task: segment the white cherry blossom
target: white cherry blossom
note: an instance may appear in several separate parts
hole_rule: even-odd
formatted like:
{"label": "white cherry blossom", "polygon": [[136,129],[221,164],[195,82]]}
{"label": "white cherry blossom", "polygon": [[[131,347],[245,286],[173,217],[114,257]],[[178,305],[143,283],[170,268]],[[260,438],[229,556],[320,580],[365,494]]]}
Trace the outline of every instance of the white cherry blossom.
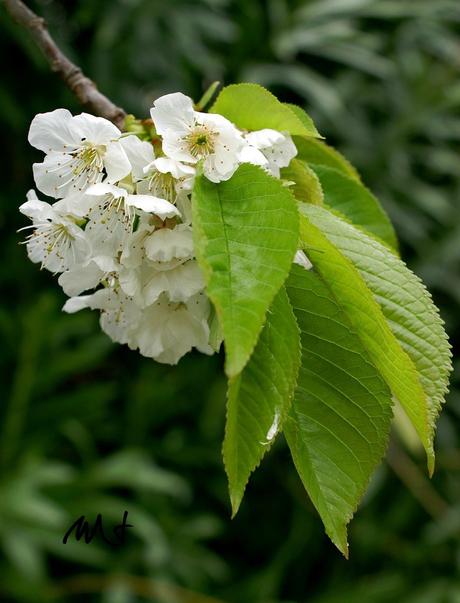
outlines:
{"label": "white cherry blossom", "polygon": [[[122,133],[110,122],[84,113],[74,117],[65,108],[39,115],[31,123],[29,142],[46,154],[44,161],[33,167],[37,188],[56,199],[52,204],[40,201],[32,190],[19,210],[33,221],[25,244],[31,260],[60,275],[58,281],[68,299],[63,310],[71,313],[87,308],[100,312],[100,327],[111,339],[160,362],[175,364],[193,348],[209,355],[219,350],[222,336],[216,315],[206,294],[204,275],[195,257],[192,217],[192,192],[197,170],[202,169],[205,176],[214,183],[230,179],[240,163],[253,163],[279,178],[281,167],[287,166],[297,152],[289,135],[272,130],[244,133],[222,116],[195,111],[192,100],[181,93],[164,96],[156,101],[151,113],[161,144],[160,156],[155,156],[154,145],[130,133]],[[297,251],[294,261],[307,269],[312,266],[303,251]]]}
{"label": "white cherry blossom", "polygon": [[114,341],[123,344],[127,344],[131,336],[138,326],[142,315],[141,309],[127,296],[120,289],[115,282],[115,286],[103,288],[90,295],[74,297],[69,298],[62,309],[68,313],[74,313],[85,308],[96,309],[101,311],[100,322],[102,330]]}
{"label": "white cherry blossom", "polygon": [[29,228],[33,231],[27,236],[26,243],[28,255],[32,262],[41,264],[41,266],[55,273],[63,272],[83,262],[88,258],[90,250],[88,242],[84,232],[77,224],[74,217],[57,212],[51,205],[39,200],[34,191],[30,191],[26,202],[19,207],[20,211],[32,220],[33,224]]}
{"label": "white cherry blossom", "polygon": [[64,272],[58,277],[58,282],[67,296],[78,296],[83,292],[97,287],[106,276],[107,272],[101,269],[97,263],[91,258],[84,263],[75,265]]}
{"label": "white cherry blossom", "polygon": [[95,197],[94,205],[88,213],[88,221],[85,231],[92,246],[95,261],[102,270],[107,271],[117,270],[118,256],[123,250],[126,239],[132,233],[137,210],[154,214],[162,220],[180,216],[178,209],[166,200],[148,195],[131,194],[124,188],[110,184],[100,183],[92,186],[86,191],[86,195]]}
{"label": "white cherry blossom", "polygon": [[172,203],[176,202],[178,195],[184,191],[190,192],[193,188],[193,184],[196,171],[195,167],[182,163],[166,157],[159,157],[148,164],[144,169],[145,178],[137,185],[137,193],[146,194],[151,194],[166,199]]}
{"label": "white cherry blossom", "polygon": [[120,186],[115,186],[111,184],[101,183],[91,186],[86,192],[86,194],[104,198],[104,204],[112,207],[115,205],[123,209],[126,214],[134,215],[135,209],[154,214],[163,220],[167,218],[179,217],[180,214],[178,210],[173,204],[162,198],[149,195],[143,195],[130,193],[127,189]]}
{"label": "white cherry blossom", "polygon": [[[260,151],[267,161],[266,167],[271,174],[278,178],[280,177],[280,168],[287,167],[291,161],[297,154],[297,150],[289,134],[270,129],[265,129],[257,131],[251,132],[245,135],[245,140],[252,149],[252,154],[253,160],[249,159],[249,163],[256,163],[256,165],[265,165],[257,162],[261,157],[254,154],[254,150]],[[249,150],[245,148],[244,153],[250,154]]]}
{"label": "white cherry blossom", "polygon": [[177,302],[184,301],[202,290],[205,285],[203,275],[196,261],[192,260],[179,264],[166,270],[151,262],[144,262],[136,269],[127,269],[121,266],[119,273],[120,286],[124,292],[132,298],[141,307],[146,307],[155,302],[162,293],[167,293],[171,301]]}
{"label": "white cherry blossom", "polygon": [[67,109],[58,109],[51,112],[37,115],[32,121],[29,132],[29,141],[31,145],[46,153],[44,161],[33,165],[35,182],[39,190],[52,197],[59,199],[73,192],[82,192],[89,186],[102,180],[105,172],[108,183],[118,182],[130,173],[131,165],[124,149],[119,140],[122,132],[108,120],[83,113],[74,117]]}
{"label": "white cherry blossom", "polygon": [[214,351],[209,344],[209,332],[208,319],[210,311],[210,304],[204,293],[199,293],[184,303],[175,303],[170,301],[164,293],[156,302],[142,312],[142,317],[130,338],[128,345],[133,349],[138,349],[142,355],[153,358],[160,363],[175,364],[194,347],[203,353],[213,355]]}
{"label": "white cherry blossom", "polygon": [[210,310],[210,304],[203,292],[196,294],[185,302],[172,302],[166,294],[162,294],[155,303],[142,310],[132,299],[115,286],[102,289],[90,295],[74,297],[68,299],[62,310],[70,314],[86,308],[97,309],[101,311],[100,325],[103,330],[114,341],[128,344],[131,349],[138,349],[142,355],[153,358],[159,362],[175,364],[194,347],[207,355],[215,352],[209,344],[209,330],[208,321]]}
{"label": "white cherry blossom", "polygon": [[179,224],[172,228],[161,228],[157,229],[149,236],[145,239],[144,244],[146,257],[153,261],[160,262],[169,262],[175,258],[183,260],[193,257],[193,235],[191,227],[185,224]]}
{"label": "white cherry blossom", "polygon": [[202,273],[193,257],[194,252],[191,228],[184,224],[178,224],[171,229],[165,226],[157,227],[145,219],[136,232],[129,237],[120,258],[119,279],[123,291],[143,307],[150,305],[164,292],[168,293],[171,301],[184,301],[204,288],[204,281]]}
{"label": "white cherry blossom", "polygon": [[180,93],[174,93],[162,97],[156,100],[151,111],[151,116],[158,134],[162,135],[162,147],[166,156],[176,161],[194,164],[203,160],[203,172],[208,179],[216,183],[230,178],[238,167],[239,163],[238,155],[244,144],[243,136],[239,130],[229,121],[221,115],[203,113],[195,111],[192,100],[188,97]]}

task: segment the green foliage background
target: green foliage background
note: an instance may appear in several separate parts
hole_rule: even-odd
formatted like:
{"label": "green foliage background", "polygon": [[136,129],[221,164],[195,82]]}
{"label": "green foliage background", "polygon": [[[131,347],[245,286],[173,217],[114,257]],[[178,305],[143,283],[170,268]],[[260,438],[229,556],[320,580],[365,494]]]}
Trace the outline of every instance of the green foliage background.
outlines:
{"label": "green foliage background", "polygon": [[[64,300],[53,277],[30,263],[15,231],[25,224],[17,209],[32,184],[31,163],[40,156],[26,144],[28,125],[34,114],[64,106],[76,112],[81,110],[20,29],[0,10],[0,123],[2,148],[0,203],[1,252],[0,275],[1,390],[0,457],[0,599],[9,602],[46,602],[269,603],[458,603],[460,599],[460,362],[456,359],[452,390],[437,431],[438,467],[431,484],[425,477],[423,455],[394,438],[387,464],[379,469],[350,531],[351,559],[346,563],[328,541],[291,465],[286,447],[280,440],[253,478],[237,518],[231,521],[220,448],[223,436],[225,391],[221,357],[188,356],[177,368],[157,365],[120,346],[113,346],[97,327],[97,317],[89,312],[71,316],[59,313]],[[71,0],[37,0],[30,5],[47,18],[57,40],[110,97],[135,115],[144,116],[155,97],[178,89],[197,97],[210,82],[256,81],[269,87],[284,100],[299,103],[311,113],[321,132],[356,164],[366,182],[381,199],[396,225],[405,259],[430,287],[447,323],[454,346],[458,346],[460,328],[460,5],[454,0]],[[102,513],[108,527],[120,521],[125,508],[134,527],[125,546],[114,550],[99,543],[60,543],[67,527],[78,515]]]}

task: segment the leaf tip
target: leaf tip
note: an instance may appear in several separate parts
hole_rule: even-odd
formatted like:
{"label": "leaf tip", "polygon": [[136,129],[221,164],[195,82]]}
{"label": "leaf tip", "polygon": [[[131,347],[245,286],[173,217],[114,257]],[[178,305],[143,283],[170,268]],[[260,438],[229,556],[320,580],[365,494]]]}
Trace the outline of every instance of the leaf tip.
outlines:
{"label": "leaf tip", "polygon": [[349,558],[349,545],[347,537],[347,529],[345,524],[341,528],[331,533],[327,532],[332,542],[336,547],[342,554],[347,561]]}
{"label": "leaf tip", "polygon": [[427,462],[428,474],[430,478],[432,478],[434,473],[435,467],[435,455],[433,450],[431,447],[431,449],[427,451]]}
{"label": "leaf tip", "polygon": [[243,494],[239,492],[234,488],[233,489],[230,485],[230,492],[231,514],[231,519],[233,520],[237,514],[239,510],[243,496]]}

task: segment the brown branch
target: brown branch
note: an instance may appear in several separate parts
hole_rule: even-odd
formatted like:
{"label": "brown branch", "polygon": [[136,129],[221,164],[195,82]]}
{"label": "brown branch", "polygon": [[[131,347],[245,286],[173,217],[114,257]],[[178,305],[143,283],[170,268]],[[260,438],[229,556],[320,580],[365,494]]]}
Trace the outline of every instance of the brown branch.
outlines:
{"label": "brown branch", "polygon": [[59,74],[65,83],[85,107],[91,112],[107,119],[122,128],[126,114],[123,109],[119,108],[97,89],[96,84],[84,74],[80,68],[68,59],[66,55],[61,51],[49,33],[46,21],[37,15],[20,0],[3,0],[7,11],[18,24],[29,32],[30,36],[43,53],[53,71]]}

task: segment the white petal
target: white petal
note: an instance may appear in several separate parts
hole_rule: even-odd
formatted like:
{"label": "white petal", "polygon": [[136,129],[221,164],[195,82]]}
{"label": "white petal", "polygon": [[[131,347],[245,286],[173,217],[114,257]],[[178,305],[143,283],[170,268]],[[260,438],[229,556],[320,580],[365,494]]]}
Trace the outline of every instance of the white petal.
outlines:
{"label": "white petal", "polygon": [[[110,255],[96,255],[92,257],[92,261],[105,273],[116,272],[119,268],[119,264],[115,258]],[[110,247],[109,252],[111,252],[114,246]]]}
{"label": "white petal", "polygon": [[179,135],[173,131],[168,131],[163,135],[162,148],[164,153],[170,158],[179,162],[185,162],[194,164],[198,162],[198,158],[193,156],[190,152],[187,145],[183,139],[186,133],[183,133]]}
{"label": "white petal", "polygon": [[103,158],[103,160],[107,175],[107,182],[112,183],[120,181],[128,175],[131,171],[131,165],[126,153],[121,143],[117,141],[118,142],[112,142],[107,144],[107,148]]}
{"label": "white petal", "polygon": [[190,196],[183,192],[179,192],[176,201],[176,205],[180,212],[182,220],[186,225],[191,225],[192,221],[192,206]]}
{"label": "white petal", "polygon": [[132,222],[127,215],[123,207],[116,203],[99,203],[92,208],[88,215],[88,221],[85,228],[85,233],[91,246],[93,259],[101,269],[108,272],[116,269],[118,255],[123,249],[126,241],[132,230]]}
{"label": "white petal", "polygon": [[283,134],[275,130],[269,129],[262,129],[262,130],[251,132],[245,135],[245,138],[250,145],[255,147],[259,149],[264,149],[279,143],[283,142],[285,138]]}
{"label": "white petal", "polygon": [[132,348],[138,347],[141,354],[151,357],[160,362],[171,364],[176,364],[180,359],[184,355],[194,347],[205,347],[209,335],[209,331],[206,322],[197,318],[184,306],[171,303],[166,295],[162,295],[156,303],[143,311],[143,316],[138,329],[132,334],[129,344]]}
{"label": "white petal", "polygon": [[84,291],[95,288],[102,280],[105,274],[94,262],[90,262],[85,265],[79,265],[68,271],[62,273],[59,278],[58,281],[65,293],[70,296],[76,296]]}
{"label": "white petal", "polygon": [[142,288],[143,297],[145,305],[150,305],[157,300],[162,293],[168,293],[169,299],[173,302],[184,302],[204,288],[204,279],[200,269],[196,261],[190,261],[171,270],[159,272],[153,269],[148,272],[144,277]]}
{"label": "white petal", "polygon": [[122,188],[106,182],[102,182],[90,186],[85,192],[86,195],[94,196],[98,196],[111,195],[115,198],[125,198],[129,195],[126,190]]}
{"label": "white petal", "polygon": [[36,148],[47,153],[51,151],[64,151],[68,147],[74,147],[79,145],[80,141],[77,133],[75,133],[71,125],[72,114],[66,109],[57,109],[51,112],[41,113],[35,116],[31,123],[28,136],[29,143]]}
{"label": "white petal", "polygon": [[169,280],[166,272],[161,272],[157,271],[152,267],[147,273],[143,275],[143,281],[141,284],[142,300],[143,306],[149,306],[158,300],[161,294],[168,290]]}
{"label": "white petal", "polygon": [[297,155],[297,150],[290,136],[283,136],[284,139],[270,147],[265,148],[263,151],[270,163],[278,168],[287,167],[292,159]]}
{"label": "white petal", "polygon": [[144,304],[142,294],[142,285],[140,275],[140,271],[132,268],[128,268],[121,266],[118,275],[120,286],[125,294],[130,297],[135,299],[136,302],[141,308]]}
{"label": "white petal", "polygon": [[91,310],[106,310],[104,311],[116,310],[120,304],[117,292],[107,287],[94,292],[89,295],[82,295],[68,299],[63,309],[66,312],[77,312],[85,308],[91,308]]}
{"label": "white petal", "polygon": [[164,228],[156,230],[146,239],[144,244],[147,257],[151,260],[160,262],[169,261],[176,257],[181,259],[190,258],[193,254],[193,244],[192,229],[181,223],[173,229]]}
{"label": "white petal", "polygon": [[63,307],[63,311],[67,313],[75,313],[83,309],[90,307],[89,303],[93,295],[89,295],[85,296],[72,297],[66,301]]}
{"label": "white petal", "polygon": [[129,346],[133,349],[139,348],[141,354],[148,357],[154,358],[164,350],[162,340],[163,330],[170,314],[169,308],[167,306],[167,302],[158,302],[143,311],[138,328],[130,335]]}
{"label": "white petal", "polygon": [[147,195],[128,195],[127,200],[127,204],[149,213],[153,213],[162,219],[170,218],[181,215],[175,206],[164,199]]}
{"label": "white petal", "polygon": [[184,177],[188,177],[192,176],[196,173],[196,169],[192,166],[187,165],[169,158],[167,157],[159,157],[152,162],[151,166],[155,167],[159,172],[164,173],[170,173],[174,178],[179,179]]}
{"label": "white petal", "polygon": [[70,214],[76,217],[82,218],[85,217],[92,208],[96,202],[94,196],[80,193],[73,193],[55,202],[52,207],[57,211],[64,214]]}
{"label": "white petal", "polygon": [[114,341],[124,344],[129,342],[131,334],[137,327],[142,314],[140,308],[122,292],[106,289],[107,293],[107,307],[101,312],[100,323],[102,330]]}
{"label": "white petal", "polygon": [[86,113],[81,113],[81,114],[73,117],[71,121],[71,127],[79,136],[80,143],[87,141],[97,145],[104,145],[111,141],[119,138],[121,134],[120,130],[112,123],[105,118],[99,117]]}
{"label": "white petal", "polygon": [[49,222],[42,226],[38,226],[30,236],[27,241],[27,250],[30,260],[35,263],[41,263],[42,267],[54,273],[64,272],[79,263],[86,262],[90,252],[90,248],[84,232],[76,225],[63,218],[59,218],[56,222]]}
{"label": "white petal", "polygon": [[120,260],[123,267],[132,269],[140,266],[144,258],[144,240],[153,232],[154,227],[149,224],[145,218],[148,214],[143,214],[140,219],[137,230],[129,235],[126,240]]}
{"label": "white petal", "polygon": [[195,112],[195,117],[199,124],[200,123],[206,125],[212,130],[217,131],[226,136],[233,138],[238,141],[242,141],[242,134],[233,123],[221,115],[217,114]]}
{"label": "white petal", "polygon": [[[228,180],[231,178],[238,167],[238,163],[237,156],[235,156],[233,161],[229,164],[227,163],[222,166],[220,161],[216,159],[216,155],[210,155],[205,160],[203,164],[203,174],[212,182],[217,183]],[[226,170],[221,169],[225,166]]]}
{"label": "white petal", "polygon": [[92,294],[83,296],[72,297],[66,301],[66,302],[62,310],[68,313],[74,313],[86,308],[95,309],[104,309],[110,305],[110,289],[102,289]]}
{"label": "white petal", "polygon": [[157,133],[164,136],[168,130],[173,135],[183,135],[193,123],[194,117],[193,100],[181,93],[173,93],[161,97],[156,100],[153,107],[150,112]]}
{"label": "white petal", "polygon": [[248,163],[264,167],[268,164],[268,160],[262,152],[255,147],[248,144],[244,145],[239,154],[238,158],[241,163]]}
{"label": "white petal", "polygon": [[298,250],[295,255],[293,262],[294,263],[302,267],[307,270],[310,270],[313,266],[311,262],[306,255],[302,250]]}
{"label": "white petal", "polygon": [[28,201],[39,200],[39,199],[35,190],[34,189],[30,189],[26,194],[26,197]]}
{"label": "white petal", "polygon": [[[19,209],[20,212],[31,219],[35,222],[41,222],[48,219],[52,218],[55,214],[52,206],[48,203],[38,200],[35,195],[35,198],[31,198],[20,206]],[[28,196],[29,197],[31,191],[29,191]]]}
{"label": "white petal", "polygon": [[179,266],[173,270],[166,273],[168,277],[169,282],[167,291],[171,301],[184,302],[188,300],[195,295],[205,287],[205,283],[203,274],[196,261],[193,260]]}
{"label": "white petal", "polygon": [[73,173],[71,165],[72,157],[64,153],[56,152],[52,152],[45,156],[43,163],[33,163],[33,173],[35,182],[38,189],[45,194],[58,199],[62,198],[75,191],[76,187],[83,187],[84,177],[84,173],[78,177]]}
{"label": "white petal", "polygon": [[145,141],[141,141],[137,136],[131,135],[120,138],[120,142],[126,154],[131,165],[131,170],[133,175],[136,180],[139,180],[143,178],[145,173],[145,168],[154,161],[154,150],[152,144]]}

